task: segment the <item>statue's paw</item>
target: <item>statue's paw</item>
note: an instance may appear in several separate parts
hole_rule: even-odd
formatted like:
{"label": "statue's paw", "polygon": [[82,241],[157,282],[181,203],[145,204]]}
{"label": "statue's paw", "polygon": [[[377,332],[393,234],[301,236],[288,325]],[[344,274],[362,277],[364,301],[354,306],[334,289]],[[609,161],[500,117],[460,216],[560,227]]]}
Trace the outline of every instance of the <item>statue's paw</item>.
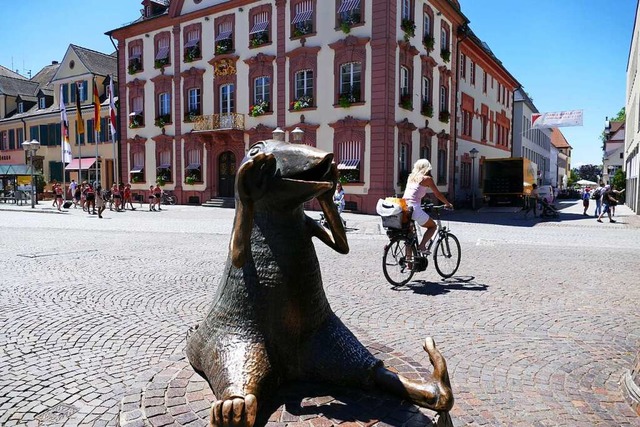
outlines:
{"label": "statue's paw", "polygon": [[446,362],[444,357],[437,348],[435,342],[432,337],[427,337],[423,347],[427,353],[434,369],[432,377],[435,381],[438,389],[436,406],[431,408],[440,411],[449,411],[453,405],[454,401],[451,388]]}
{"label": "statue's paw", "polygon": [[255,423],[257,411],[257,401],[255,395],[249,394],[243,398],[239,397],[230,398],[225,400],[217,400],[212,404],[211,413],[211,427],[252,427]]}

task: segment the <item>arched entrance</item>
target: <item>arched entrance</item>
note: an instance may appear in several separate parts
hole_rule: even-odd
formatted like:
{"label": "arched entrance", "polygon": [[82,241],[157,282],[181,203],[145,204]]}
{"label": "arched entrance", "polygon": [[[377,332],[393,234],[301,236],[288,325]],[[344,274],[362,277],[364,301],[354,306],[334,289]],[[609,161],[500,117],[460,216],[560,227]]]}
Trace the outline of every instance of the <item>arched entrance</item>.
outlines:
{"label": "arched entrance", "polygon": [[229,151],[226,151],[221,153],[218,159],[218,195],[221,197],[234,197],[234,188],[236,168],[236,158],[233,152]]}

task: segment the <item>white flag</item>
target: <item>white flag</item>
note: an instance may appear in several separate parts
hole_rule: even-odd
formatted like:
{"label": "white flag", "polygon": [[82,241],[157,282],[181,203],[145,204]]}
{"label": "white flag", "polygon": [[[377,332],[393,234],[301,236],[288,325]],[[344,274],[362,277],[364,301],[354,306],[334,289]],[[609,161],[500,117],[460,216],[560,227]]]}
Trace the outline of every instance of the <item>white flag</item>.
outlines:
{"label": "white flag", "polygon": [[68,120],[66,112],[66,108],[64,102],[63,86],[60,84],[60,100],[59,107],[60,105],[61,123],[61,159],[63,163],[67,164],[71,162],[73,158],[70,145],[68,141],[68,128]]}
{"label": "white flag", "polygon": [[109,91],[109,110],[110,128],[112,136],[113,141],[117,140],[116,139],[116,110],[114,98],[113,80],[113,76],[110,76]]}
{"label": "white flag", "polygon": [[569,111],[541,113],[534,113],[531,117],[531,128],[533,129],[575,126],[583,126],[583,110],[571,110]]}

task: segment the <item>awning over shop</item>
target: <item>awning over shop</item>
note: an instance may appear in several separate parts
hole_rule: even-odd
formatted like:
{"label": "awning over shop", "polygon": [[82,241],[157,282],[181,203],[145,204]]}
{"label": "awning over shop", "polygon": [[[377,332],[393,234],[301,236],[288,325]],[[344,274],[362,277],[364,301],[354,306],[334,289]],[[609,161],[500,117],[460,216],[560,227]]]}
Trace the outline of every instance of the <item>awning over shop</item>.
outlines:
{"label": "awning over shop", "polygon": [[358,159],[350,159],[348,160],[344,160],[340,162],[337,166],[338,171],[339,170],[357,170],[359,165],[360,160]]}
{"label": "awning over shop", "polygon": [[91,168],[93,166],[95,162],[95,158],[83,158],[81,159],[75,158],[67,165],[65,169],[68,170],[79,170],[80,166],[82,170],[86,170]]}
{"label": "awning over shop", "polygon": [[[27,175],[31,175],[31,165],[26,165],[21,164],[17,165],[0,165],[0,176],[10,176]],[[33,174],[39,174],[35,169]]]}

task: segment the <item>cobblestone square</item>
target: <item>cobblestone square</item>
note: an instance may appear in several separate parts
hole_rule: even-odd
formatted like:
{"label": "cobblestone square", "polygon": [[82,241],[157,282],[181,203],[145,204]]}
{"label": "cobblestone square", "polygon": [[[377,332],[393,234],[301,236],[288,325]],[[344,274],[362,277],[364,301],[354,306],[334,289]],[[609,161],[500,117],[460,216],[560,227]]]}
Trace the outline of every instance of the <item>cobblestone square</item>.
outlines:
{"label": "cobblestone square", "polygon": [[[583,217],[578,202],[563,202],[560,221],[525,220],[520,213],[452,212],[446,221],[462,244],[462,264],[455,278],[441,281],[431,266],[405,287],[395,289],[385,281],[381,268],[381,254],[387,239],[378,217],[346,213],[351,253],[341,256],[316,241],[326,292],[333,309],[364,343],[387,347],[420,372],[431,369],[421,344],[426,336],[433,336],[448,362],[456,403],[451,413],[455,426],[595,426],[640,426],[640,418],[624,398],[622,380],[640,349],[639,285],[637,259],[640,248],[640,223],[627,207],[618,206],[617,224],[597,223],[593,217]],[[143,207],[122,213],[106,211],[104,220],[73,209],[59,214],[45,200],[34,209],[0,206],[0,426],[28,426],[205,425],[210,393],[205,382],[194,376],[183,354],[186,332],[205,315],[226,261],[233,210],[169,205],[160,212],[149,212]],[[433,413],[406,407],[404,417],[386,418],[380,407],[359,403],[370,412],[370,422],[360,419],[342,425],[428,425]],[[273,425],[325,425],[299,411],[292,415],[286,410],[272,416]],[[301,406],[319,408],[331,404],[319,398],[302,401]],[[347,407],[354,408],[356,400],[347,392]],[[332,424],[348,421],[337,411]]]}

